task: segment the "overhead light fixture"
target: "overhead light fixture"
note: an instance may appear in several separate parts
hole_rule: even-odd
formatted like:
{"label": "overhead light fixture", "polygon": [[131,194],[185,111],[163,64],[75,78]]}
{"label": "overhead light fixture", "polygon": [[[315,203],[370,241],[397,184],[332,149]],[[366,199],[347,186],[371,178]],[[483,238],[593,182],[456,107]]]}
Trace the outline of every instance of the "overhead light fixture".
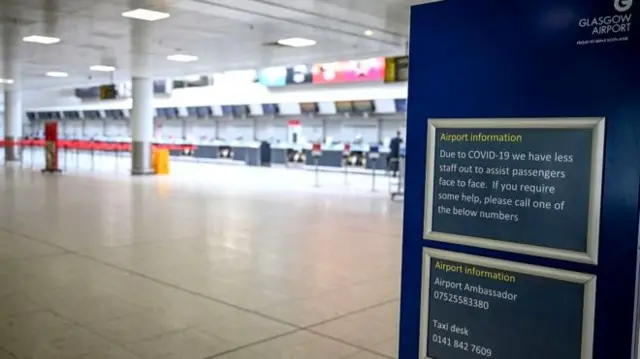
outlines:
{"label": "overhead light fixture", "polygon": [[368,29],[364,31],[364,35],[367,36],[373,36],[374,34],[374,32],[372,30]]}
{"label": "overhead light fixture", "polygon": [[303,38],[295,37],[297,38],[293,38],[281,39],[277,41],[278,44],[283,46],[296,47],[305,47],[314,46],[317,42],[314,40]]}
{"label": "overhead light fixture", "polygon": [[140,8],[128,11],[121,13],[123,17],[147,21],[155,21],[165,19],[171,16],[169,13],[151,10]]}
{"label": "overhead light fixture", "polygon": [[68,73],[64,72],[55,71],[51,71],[46,73],[46,76],[53,77],[63,78],[64,77],[68,77]]}
{"label": "overhead light fixture", "polygon": [[0,84],[12,84],[15,82],[13,81],[15,80],[11,79],[0,78]]}
{"label": "overhead light fixture", "polygon": [[104,72],[112,72],[116,70],[116,67],[112,66],[104,65],[94,65],[89,67],[91,71]]}
{"label": "overhead light fixture", "polygon": [[193,62],[198,60],[198,57],[196,56],[184,54],[175,54],[167,56],[167,60],[181,62]]}
{"label": "overhead light fixture", "polygon": [[48,45],[53,44],[60,42],[60,39],[55,37],[51,37],[38,35],[32,35],[23,38],[24,43],[25,42],[36,43]]}

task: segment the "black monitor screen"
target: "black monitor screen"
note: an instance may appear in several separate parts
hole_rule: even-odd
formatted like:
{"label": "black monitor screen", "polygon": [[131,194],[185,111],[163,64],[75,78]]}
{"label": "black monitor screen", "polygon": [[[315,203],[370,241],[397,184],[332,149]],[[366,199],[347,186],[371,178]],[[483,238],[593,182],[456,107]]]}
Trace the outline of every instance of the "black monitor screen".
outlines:
{"label": "black monitor screen", "polygon": [[79,119],[80,116],[79,115],[78,111],[64,111],[63,114],[64,118],[67,119]]}
{"label": "black monitor screen", "polygon": [[353,112],[353,105],[351,101],[337,101],[336,103],[335,101],[336,111],[338,113],[349,113]]}
{"label": "black monitor screen", "polygon": [[211,117],[213,113],[212,112],[212,108],[208,106],[201,106],[196,108],[196,114],[198,118],[204,118]]}
{"label": "black monitor screen", "polygon": [[407,100],[405,99],[397,99],[395,100],[396,110],[398,112],[406,112],[407,108]]}
{"label": "black monitor screen", "polygon": [[89,119],[96,119],[100,118],[100,114],[99,111],[95,110],[87,110],[85,111],[84,112],[84,118]]}
{"label": "black monitor screen", "polygon": [[100,87],[96,86],[97,87],[81,88],[77,88],[74,90],[75,96],[81,99],[96,99],[100,97]]}
{"label": "black monitor screen", "polygon": [[249,106],[245,105],[234,105],[232,108],[232,112],[234,116],[239,117],[243,117],[247,115],[249,111]]}
{"label": "black monitor screen", "polygon": [[196,117],[198,116],[197,107],[187,107],[187,111],[188,117]]}
{"label": "black monitor screen", "polygon": [[233,111],[232,106],[227,105],[223,105],[222,108],[223,117],[224,116],[229,116],[229,117],[233,116]]}
{"label": "black monitor screen", "polygon": [[305,103],[300,103],[301,111],[302,113],[309,114],[314,114],[318,112],[318,104],[314,102],[307,102]]}
{"label": "black monitor screen", "polygon": [[154,80],[153,83],[153,90],[154,94],[163,94],[167,93],[167,82],[164,80]]}
{"label": "black monitor screen", "polygon": [[262,107],[264,115],[276,115],[279,113],[279,109],[277,105],[278,104],[262,104]]}
{"label": "black monitor screen", "polygon": [[354,112],[359,113],[373,113],[375,109],[374,102],[370,100],[366,100],[362,101],[353,101],[352,103],[354,111]]}
{"label": "black monitor screen", "polygon": [[170,119],[177,118],[179,114],[179,112],[177,108],[165,108],[166,119],[167,118],[172,118]]}
{"label": "black monitor screen", "polygon": [[124,118],[124,111],[122,110],[105,110],[105,116],[108,118],[116,119],[120,119]]}

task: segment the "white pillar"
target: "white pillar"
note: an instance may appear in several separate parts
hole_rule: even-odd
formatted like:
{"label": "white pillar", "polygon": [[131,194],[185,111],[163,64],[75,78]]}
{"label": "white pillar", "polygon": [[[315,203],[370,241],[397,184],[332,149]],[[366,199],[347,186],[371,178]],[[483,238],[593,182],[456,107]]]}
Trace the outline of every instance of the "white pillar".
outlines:
{"label": "white pillar", "polygon": [[19,147],[11,144],[21,140],[22,136],[23,119],[22,104],[20,89],[21,75],[20,71],[21,49],[20,28],[18,22],[6,22],[3,27],[4,31],[3,35],[4,49],[4,73],[3,78],[14,82],[10,84],[5,84],[4,95],[4,139],[8,144],[5,149],[5,161],[20,161],[20,155]]}
{"label": "white pillar", "polygon": [[133,104],[131,114],[132,138],[132,174],[136,175],[149,174],[153,172],[151,166],[151,152],[153,132],[153,81],[151,78],[137,77],[132,77],[132,90]]}
{"label": "white pillar", "polygon": [[132,137],[132,175],[139,175],[152,174],[151,161],[151,156],[154,121],[153,110],[153,84],[152,71],[149,54],[149,44],[150,40],[149,31],[149,25],[140,21],[134,20],[132,26],[132,99],[132,108],[130,121]]}

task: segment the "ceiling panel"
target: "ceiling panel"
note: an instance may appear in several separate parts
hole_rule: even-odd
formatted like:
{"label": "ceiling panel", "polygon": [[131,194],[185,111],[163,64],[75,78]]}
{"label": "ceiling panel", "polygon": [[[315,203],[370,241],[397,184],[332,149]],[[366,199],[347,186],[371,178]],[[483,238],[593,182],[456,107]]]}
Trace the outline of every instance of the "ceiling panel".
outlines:
{"label": "ceiling panel", "polygon": [[[170,13],[172,17],[150,24],[149,50],[154,76],[160,77],[288,64],[325,61],[374,56],[396,55],[403,52],[407,37],[409,6],[417,1],[397,0],[155,0],[142,3]],[[36,34],[60,37],[63,41],[54,45],[24,44],[20,63],[23,69],[23,83],[26,88],[58,87],[62,84],[83,85],[109,79],[111,75],[89,72],[89,66],[107,61],[116,64],[118,68],[115,79],[130,77],[132,20],[123,18],[120,13],[131,9],[131,0],[2,0],[0,6],[0,19],[5,27],[8,22],[19,21],[23,35]],[[316,40],[318,45],[308,48],[285,48],[264,45],[285,37],[304,37]],[[184,64],[167,61],[166,56],[176,52],[186,52],[197,56],[201,59],[196,63]],[[69,72],[70,77],[65,79],[47,78],[44,73],[52,70]],[[373,37],[363,35],[368,28],[374,31]]]}

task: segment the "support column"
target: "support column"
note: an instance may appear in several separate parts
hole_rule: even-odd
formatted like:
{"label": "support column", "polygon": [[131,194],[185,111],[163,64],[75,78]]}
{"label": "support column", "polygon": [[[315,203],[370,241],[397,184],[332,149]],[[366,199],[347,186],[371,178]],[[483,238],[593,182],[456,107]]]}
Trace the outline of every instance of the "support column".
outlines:
{"label": "support column", "polygon": [[153,81],[149,53],[149,25],[140,21],[133,21],[132,28],[132,101],[131,119],[132,147],[132,175],[142,175],[153,174],[153,170],[151,166],[153,127],[154,118],[153,113]]}
{"label": "support column", "polygon": [[131,114],[132,138],[132,174],[137,175],[152,174],[151,161],[151,155],[153,128],[153,81],[151,78],[137,77],[133,77],[132,82],[133,104]]}
{"label": "support column", "polygon": [[5,161],[20,161],[20,155],[19,146],[14,144],[22,139],[23,125],[22,121],[23,117],[22,104],[20,89],[21,76],[20,71],[20,50],[21,46],[20,29],[18,22],[8,22],[3,26],[4,58],[4,73],[3,78],[12,82],[5,84],[4,95],[4,139],[6,143],[5,152]]}

